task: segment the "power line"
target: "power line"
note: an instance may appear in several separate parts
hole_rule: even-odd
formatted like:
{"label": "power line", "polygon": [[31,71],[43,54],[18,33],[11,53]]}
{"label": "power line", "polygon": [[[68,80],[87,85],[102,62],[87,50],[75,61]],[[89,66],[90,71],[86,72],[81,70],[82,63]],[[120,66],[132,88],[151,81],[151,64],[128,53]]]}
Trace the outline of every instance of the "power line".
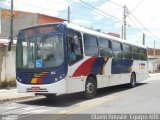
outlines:
{"label": "power line", "polygon": [[114,2],[110,0],[107,1],[113,4],[123,8],[123,6]]}
{"label": "power line", "polygon": [[49,1],[51,3],[56,3],[66,5],[68,6],[68,4],[66,3],[55,0],[51,1],[53,0],[47,0],[47,3]]}
{"label": "power line", "polygon": [[95,7],[87,3],[82,0],[80,0],[81,2],[85,4],[98,11],[108,16],[110,16],[110,17],[115,19],[121,22],[122,22],[122,20],[107,13],[99,9],[98,9]]}
{"label": "power line", "polygon": [[[133,23],[135,27],[138,28],[133,20],[128,16],[128,17],[132,23]],[[143,32],[141,30],[137,29],[136,29],[137,31],[143,34]]]}
{"label": "power line", "polygon": [[143,34],[139,34],[135,31],[137,30],[132,26],[128,26],[128,28],[129,28],[134,32],[137,37],[142,38],[140,36]]}
{"label": "power line", "polygon": [[[87,9],[91,9],[90,8],[83,5],[73,0],[70,1],[72,1],[78,5],[79,6]],[[73,6],[73,5],[72,4],[72,6]]]}
{"label": "power line", "polygon": [[157,36],[156,36],[147,28],[135,17],[132,13],[130,13],[139,24],[149,33],[154,37],[155,37],[155,38],[160,40]]}
{"label": "power line", "polygon": [[19,4],[26,5],[31,7],[43,9],[51,11],[58,11],[55,9],[53,9],[42,7],[37,6],[25,3],[21,2],[19,2],[19,1],[15,3]]}
{"label": "power line", "polygon": [[[78,5],[89,10],[94,9],[96,9],[92,7],[94,6],[90,7],[92,6],[86,7],[89,5],[85,6],[82,4],[73,0],[70,1],[72,1]],[[104,17],[109,18],[107,17],[109,16],[104,13],[100,12],[96,10],[95,13]],[[113,20],[116,22],[122,22],[122,20],[118,19],[120,20]],[[71,11],[71,13],[72,13],[72,12]]]}
{"label": "power line", "polygon": [[56,9],[52,9],[41,7],[29,4],[21,2],[18,1],[17,3],[19,4],[26,5],[31,7],[43,9],[53,11],[58,11]]}
{"label": "power line", "polygon": [[132,12],[145,0],[141,0],[131,11]]}
{"label": "power line", "polygon": [[[144,33],[139,29],[135,29],[136,31],[142,34]],[[135,26],[137,28],[138,28],[134,22],[130,17],[128,17]],[[145,34],[147,37],[153,40],[155,40],[155,39]]]}

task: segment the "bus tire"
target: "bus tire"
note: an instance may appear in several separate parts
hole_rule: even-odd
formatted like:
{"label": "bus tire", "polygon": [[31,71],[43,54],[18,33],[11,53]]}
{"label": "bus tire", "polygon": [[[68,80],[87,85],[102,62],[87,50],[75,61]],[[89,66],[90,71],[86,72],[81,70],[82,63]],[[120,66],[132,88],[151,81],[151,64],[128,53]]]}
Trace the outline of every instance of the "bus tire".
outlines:
{"label": "bus tire", "polygon": [[88,77],[86,81],[85,87],[85,91],[84,96],[86,99],[91,99],[95,97],[97,91],[97,87],[96,80],[92,77]]}
{"label": "bus tire", "polygon": [[131,75],[129,87],[132,88],[134,88],[136,85],[136,77],[135,73],[132,73]]}

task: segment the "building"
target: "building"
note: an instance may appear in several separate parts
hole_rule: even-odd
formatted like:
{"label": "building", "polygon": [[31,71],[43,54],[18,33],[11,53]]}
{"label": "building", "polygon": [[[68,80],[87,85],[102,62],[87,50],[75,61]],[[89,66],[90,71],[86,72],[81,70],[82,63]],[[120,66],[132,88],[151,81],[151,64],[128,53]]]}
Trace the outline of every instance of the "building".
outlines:
{"label": "building", "polygon": [[[15,60],[16,50],[15,45],[12,46],[12,51],[8,52],[8,48],[7,45],[9,41],[8,39],[10,35],[10,10],[5,9],[1,9],[0,12],[0,88],[8,86],[12,86],[15,85],[16,76],[15,71]],[[17,35],[19,30],[27,27],[30,26],[41,24],[56,22],[63,22],[67,20],[65,20],[60,18],[44,15],[45,14],[31,13],[18,11],[14,11],[14,24],[13,31],[14,39],[16,39],[16,35]],[[14,44],[16,42],[16,40],[14,40]]]}
{"label": "building", "polygon": [[109,33],[106,34],[119,38],[120,38],[120,35],[116,33],[109,32]]}
{"label": "building", "polygon": [[152,72],[156,72],[160,71],[160,49],[158,49],[148,48],[148,57],[149,71]]}
{"label": "building", "polygon": [[[35,25],[48,23],[57,22],[62,22],[66,21],[65,19],[49,16],[42,14],[36,13],[32,13],[19,11],[15,11],[13,12],[14,16],[14,21],[13,34],[16,39],[16,36],[19,30],[23,28],[27,28],[26,27]],[[5,9],[1,9],[0,12],[0,38],[6,38],[8,39],[10,35],[10,10]]]}

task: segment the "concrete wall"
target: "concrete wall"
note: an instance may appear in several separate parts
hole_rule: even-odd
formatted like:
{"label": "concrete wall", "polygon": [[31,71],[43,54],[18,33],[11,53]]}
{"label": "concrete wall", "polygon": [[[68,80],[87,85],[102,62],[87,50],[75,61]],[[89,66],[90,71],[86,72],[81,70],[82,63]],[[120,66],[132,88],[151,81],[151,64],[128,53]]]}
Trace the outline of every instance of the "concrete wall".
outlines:
{"label": "concrete wall", "polygon": [[[19,30],[25,28],[29,26],[36,25],[37,23],[37,18],[38,18],[37,14],[30,14],[23,12],[15,12],[14,15],[15,16],[14,18],[14,22],[13,33],[15,38],[16,36],[17,35]],[[2,27],[1,34],[1,38],[8,38],[10,34],[10,17],[9,17],[6,15],[4,15],[4,11],[1,11],[2,14],[1,19],[1,29]],[[6,14],[8,13],[6,11],[8,10],[5,10]],[[9,13],[9,10],[8,11]]]}
{"label": "concrete wall", "polygon": [[156,59],[148,59],[148,62],[149,72],[152,73],[156,72],[157,68],[157,64],[158,65],[156,61],[158,60]]}
{"label": "concrete wall", "polygon": [[1,48],[0,49],[0,88],[3,88],[9,86],[14,86],[16,81],[15,82],[16,78],[15,65],[15,59],[16,53],[15,46],[13,46],[11,51],[9,52],[8,53],[8,48],[9,47],[5,46]]}

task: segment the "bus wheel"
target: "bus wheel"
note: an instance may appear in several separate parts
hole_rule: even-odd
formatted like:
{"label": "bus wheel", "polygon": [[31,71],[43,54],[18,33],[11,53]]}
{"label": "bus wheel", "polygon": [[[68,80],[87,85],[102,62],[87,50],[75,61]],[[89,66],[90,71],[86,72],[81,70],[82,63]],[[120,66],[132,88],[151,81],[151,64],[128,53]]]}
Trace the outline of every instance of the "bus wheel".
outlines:
{"label": "bus wheel", "polygon": [[136,85],[136,77],[134,73],[131,74],[130,82],[129,86],[132,88],[134,88]]}
{"label": "bus wheel", "polygon": [[85,88],[85,93],[84,94],[86,99],[91,99],[95,97],[97,89],[97,85],[95,79],[91,77],[88,77],[86,81]]}

